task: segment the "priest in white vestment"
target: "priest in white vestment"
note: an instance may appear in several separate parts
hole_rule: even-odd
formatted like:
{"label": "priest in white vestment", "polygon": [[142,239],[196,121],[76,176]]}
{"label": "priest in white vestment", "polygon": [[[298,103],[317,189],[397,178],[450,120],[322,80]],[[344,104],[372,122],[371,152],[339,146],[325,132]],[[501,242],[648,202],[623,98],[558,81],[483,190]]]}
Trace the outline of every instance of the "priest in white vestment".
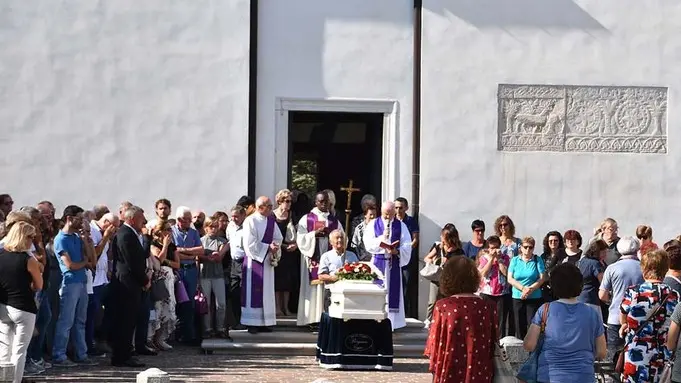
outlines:
{"label": "priest in white vestment", "polygon": [[335,230],[343,231],[341,223],[330,212],[330,200],[328,194],[324,192],[318,192],[315,198],[315,207],[298,222],[296,242],[301,253],[301,274],[299,300],[297,318],[297,326],[319,323],[323,311],[324,297],[324,286],[318,279],[319,262],[321,255],[332,249],[329,240],[329,234]]}
{"label": "priest in white vestment", "polygon": [[266,332],[272,331],[267,326],[276,326],[276,314],[274,280],[274,267],[272,263],[273,256],[280,259],[280,246],[283,239],[272,212],[272,201],[266,197],[259,197],[256,203],[256,212],[246,218],[243,224],[243,244],[246,257],[243,262],[242,277],[241,304],[242,308],[241,323],[248,327],[249,333]]}
{"label": "priest in white vestment", "polygon": [[364,230],[364,244],[367,251],[372,254],[372,263],[383,273],[385,286],[387,290],[388,315],[393,330],[406,327],[401,268],[409,264],[411,253],[411,235],[406,225],[395,217],[394,203],[388,200],[382,204],[381,216],[369,221]]}

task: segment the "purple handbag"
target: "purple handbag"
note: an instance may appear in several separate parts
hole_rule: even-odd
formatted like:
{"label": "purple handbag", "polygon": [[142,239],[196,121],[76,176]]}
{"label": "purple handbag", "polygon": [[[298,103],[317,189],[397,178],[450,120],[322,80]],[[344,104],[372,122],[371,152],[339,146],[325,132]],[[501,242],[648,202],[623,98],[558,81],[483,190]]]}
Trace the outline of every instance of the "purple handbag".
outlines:
{"label": "purple handbag", "polygon": [[195,303],[196,314],[199,315],[205,315],[209,313],[208,303],[205,295],[200,287],[197,287],[196,293],[194,297]]}
{"label": "purple handbag", "polygon": [[189,297],[187,291],[179,274],[176,274],[176,280],[174,286],[176,301],[177,304],[186,303],[184,302],[189,302]]}

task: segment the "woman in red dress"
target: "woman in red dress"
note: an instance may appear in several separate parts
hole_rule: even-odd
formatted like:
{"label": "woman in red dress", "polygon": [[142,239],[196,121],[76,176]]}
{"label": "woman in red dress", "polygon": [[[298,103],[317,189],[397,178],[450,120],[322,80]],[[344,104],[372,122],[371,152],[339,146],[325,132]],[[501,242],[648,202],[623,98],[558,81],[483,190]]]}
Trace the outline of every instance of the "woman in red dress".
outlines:
{"label": "woman in red dress", "polygon": [[435,306],[425,353],[430,359],[429,371],[433,374],[433,383],[489,383],[493,381],[494,369],[493,361],[497,336],[498,321],[495,303],[475,295],[480,283],[480,277],[474,262],[462,256],[451,257],[445,264],[440,279],[440,289],[445,298],[438,301]]}

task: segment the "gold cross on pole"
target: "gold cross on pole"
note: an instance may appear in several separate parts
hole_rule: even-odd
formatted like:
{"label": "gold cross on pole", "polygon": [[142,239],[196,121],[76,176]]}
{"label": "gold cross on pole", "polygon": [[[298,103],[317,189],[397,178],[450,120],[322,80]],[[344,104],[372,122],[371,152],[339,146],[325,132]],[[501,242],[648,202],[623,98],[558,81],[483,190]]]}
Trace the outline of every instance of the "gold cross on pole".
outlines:
{"label": "gold cross on pole", "polygon": [[350,227],[349,229],[350,221],[350,215],[352,211],[351,208],[351,197],[353,193],[361,191],[361,189],[353,187],[353,180],[350,178],[348,186],[341,186],[340,190],[347,193],[347,202],[345,212],[346,213],[345,232],[349,234]]}

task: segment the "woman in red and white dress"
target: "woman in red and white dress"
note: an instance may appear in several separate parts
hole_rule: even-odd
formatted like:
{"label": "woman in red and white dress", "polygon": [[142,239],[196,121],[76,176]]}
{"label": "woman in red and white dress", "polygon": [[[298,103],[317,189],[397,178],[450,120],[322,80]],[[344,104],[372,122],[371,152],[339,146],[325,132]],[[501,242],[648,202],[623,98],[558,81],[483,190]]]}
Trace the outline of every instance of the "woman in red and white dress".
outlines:
{"label": "woman in red and white dress", "polygon": [[480,285],[480,277],[475,262],[464,257],[454,257],[445,263],[440,280],[440,289],[445,298],[440,299],[435,305],[425,352],[430,359],[429,371],[433,374],[433,383],[491,383],[494,378],[494,355],[497,338],[498,319],[495,303],[475,295]]}

